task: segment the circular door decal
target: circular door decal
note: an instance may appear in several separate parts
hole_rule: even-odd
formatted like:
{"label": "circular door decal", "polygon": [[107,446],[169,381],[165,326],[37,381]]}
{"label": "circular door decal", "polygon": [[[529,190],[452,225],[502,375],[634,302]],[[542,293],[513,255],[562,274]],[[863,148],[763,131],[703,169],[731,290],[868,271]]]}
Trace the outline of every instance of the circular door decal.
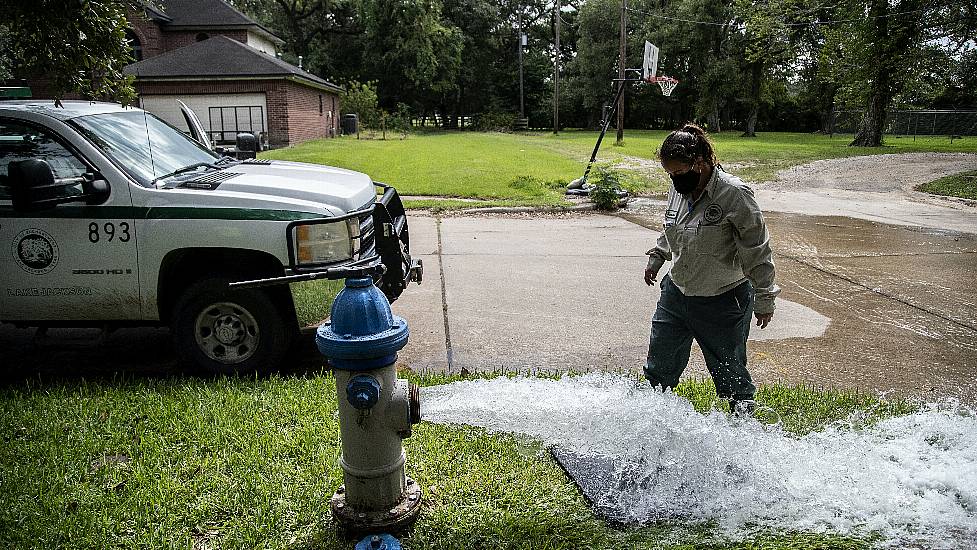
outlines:
{"label": "circular door decal", "polygon": [[25,271],[37,275],[48,273],[56,267],[59,257],[58,245],[51,235],[41,229],[26,229],[18,234],[13,240],[13,255],[17,262]]}

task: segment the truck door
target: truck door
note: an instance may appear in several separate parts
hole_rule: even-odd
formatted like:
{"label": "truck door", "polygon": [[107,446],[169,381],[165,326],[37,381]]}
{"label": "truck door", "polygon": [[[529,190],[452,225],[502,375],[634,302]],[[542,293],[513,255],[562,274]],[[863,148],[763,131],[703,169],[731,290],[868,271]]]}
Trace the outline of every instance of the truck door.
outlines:
{"label": "truck door", "polygon": [[48,129],[25,121],[0,118],[0,297],[0,319],[7,321],[83,321],[141,319],[138,281],[135,228],[128,182],[109,181],[110,193],[108,200],[101,205],[88,205],[82,202],[69,203],[34,212],[17,212],[12,209],[9,193],[8,167],[11,162],[29,159],[43,159],[49,164],[58,180],[79,179],[78,187],[65,187],[62,192],[69,195],[80,191],[80,178],[91,177],[102,179],[96,168]]}

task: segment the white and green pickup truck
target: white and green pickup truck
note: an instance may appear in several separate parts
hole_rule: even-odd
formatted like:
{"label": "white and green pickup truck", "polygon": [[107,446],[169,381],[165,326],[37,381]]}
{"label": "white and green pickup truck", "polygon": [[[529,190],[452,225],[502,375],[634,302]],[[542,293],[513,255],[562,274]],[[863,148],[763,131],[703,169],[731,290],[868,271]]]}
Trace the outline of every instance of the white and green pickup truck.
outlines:
{"label": "white and green pickup truck", "polygon": [[[0,101],[0,321],[27,327],[169,325],[182,359],[216,372],[244,372],[272,368],[284,358],[300,329],[289,283],[319,277],[332,268],[382,261],[387,270],[375,280],[392,302],[412,280],[420,281],[421,265],[410,257],[406,215],[397,192],[358,172],[320,165],[226,157],[212,151],[192,112],[185,111],[193,138],[144,111],[108,103]],[[229,289],[228,283],[260,279],[271,286]]]}

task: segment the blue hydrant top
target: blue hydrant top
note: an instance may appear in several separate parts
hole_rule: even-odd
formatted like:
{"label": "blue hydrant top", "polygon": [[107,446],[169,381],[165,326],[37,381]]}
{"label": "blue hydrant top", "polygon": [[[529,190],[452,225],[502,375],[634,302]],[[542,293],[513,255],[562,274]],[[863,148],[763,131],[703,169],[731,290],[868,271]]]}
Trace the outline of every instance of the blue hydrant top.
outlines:
{"label": "blue hydrant top", "polygon": [[354,550],[401,550],[402,546],[399,540],[389,534],[383,534],[381,535],[374,535],[366,537],[357,543]]}
{"label": "blue hydrant top", "polygon": [[395,362],[397,352],[406,345],[409,335],[408,324],[403,318],[393,315],[387,298],[374,284],[370,277],[346,279],[344,288],[337,296],[332,306],[330,321],[322,324],[317,330],[316,343],[321,353],[327,357],[334,368],[354,371],[375,369]]}

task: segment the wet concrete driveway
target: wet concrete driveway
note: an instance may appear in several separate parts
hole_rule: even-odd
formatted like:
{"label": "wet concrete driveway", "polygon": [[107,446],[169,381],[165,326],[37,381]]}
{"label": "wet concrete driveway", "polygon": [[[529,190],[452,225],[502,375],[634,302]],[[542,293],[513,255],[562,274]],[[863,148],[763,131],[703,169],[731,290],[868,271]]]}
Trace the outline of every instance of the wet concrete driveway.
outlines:
{"label": "wet concrete driveway", "polygon": [[[404,365],[415,369],[456,370],[554,371],[599,369],[640,371],[646,350],[649,322],[659,291],[640,282],[647,250],[655,240],[662,216],[654,202],[630,209],[620,216],[576,215],[563,218],[484,216],[417,220],[417,227],[427,268],[428,282],[393,306],[412,323],[411,343],[401,356]],[[977,236],[927,229],[916,229],[842,217],[821,217],[768,212],[782,294],[773,323],[766,330],[753,329],[750,348],[751,370],[759,383],[782,382],[886,392],[929,399],[950,396],[977,402],[977,282]],[[707,376],[700,352],[696,350],[686,376]]]}
{"label": "wet concrete driveway", "polygon": [[[439,371],[553,371],[601,369],[639,372],[644,362],[650,319],[659,291],[641,281],[646,251],[655,240],[661,219],[660,206],[648,202],[616,217],[593,214],[452,216],[439,218],[417,215],[412,218],[412,250],[425,262],[426,280],[420,287],[412,286],[393,308],[410,322],[411,340],[399,359],[405,368]],[[950,396],[977,403],[977,235],[895,226],[853,219],[767,212],[783,292],[773,324],[762,332],[754,328],[750,350],[751,370],[759,383],[807,383],[821,386],[892,392],[929,399]],[[30,330],[0,327],[1,374],[13,380],[37,376],[98,376],[124,371],[138,376],[184,374],[175,363],[166,329],[123,329],[104,337],[96,331],[59,329],[37,342]],[[322,362],[312,351],[295,358],[285,369],[316,367]],[[706,376],[700,353],[696,350],[686,376]]]}
{"label": "wet concrete driveway", "polygon": [[848,218],[816,217],[792,214],[768,213],[783,297],[815,309],[832,320],[822,338],[754,342],[751,348],[755,376],[763,381],[803,382],[826,386],[888,391],[925,398],[951,396],[974,402],[977,397],[977,236],[888,225]]}

